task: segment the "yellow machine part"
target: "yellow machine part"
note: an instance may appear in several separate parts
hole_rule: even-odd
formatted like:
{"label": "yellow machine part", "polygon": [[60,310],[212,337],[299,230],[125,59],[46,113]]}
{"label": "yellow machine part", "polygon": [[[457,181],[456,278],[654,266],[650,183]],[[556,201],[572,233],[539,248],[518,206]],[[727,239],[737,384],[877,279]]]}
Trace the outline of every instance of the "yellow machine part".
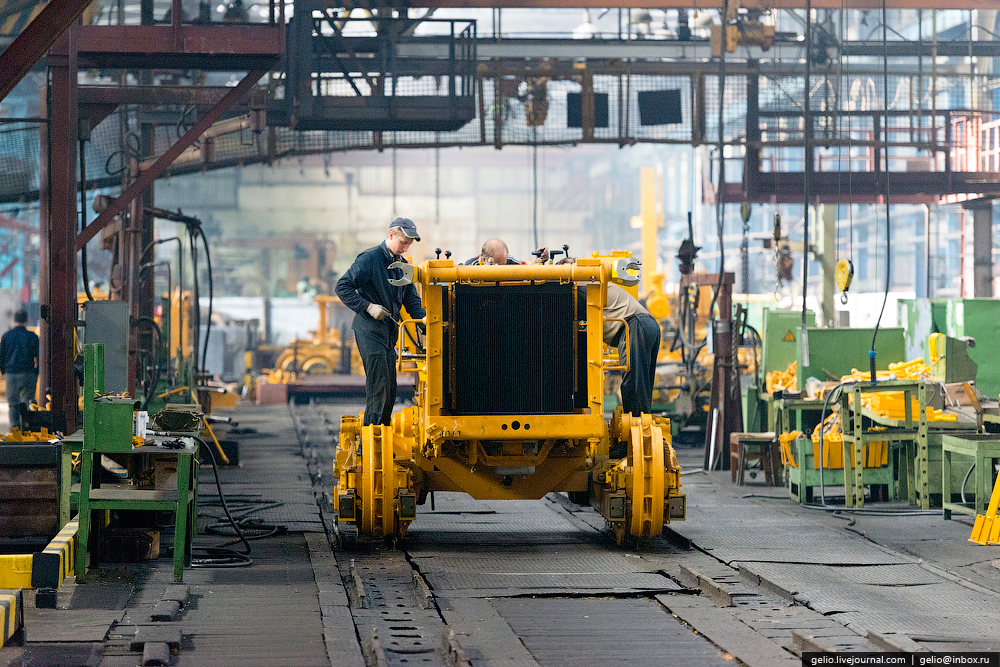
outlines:
{"label": "yellow machine part", "polygon": [[929,335],[928,342],[929,357],[932,365],[944,358],[945,354],[945,348],[947,336],[941,333],[934,333]]}
{"label": "yellow machine part", "polygon": [[765,386],[767,393],[772,393],[786,390],[795,391],[797,384],[797,362],[792,361],[785,371],[772,371],[767,373],[765,379]]}
{"label": "yellow machine part", "polygon": [[854,273],[853,264],[850,260],[842,259],[837,262],[835,269],[835,277],[838,288],[844,293],[848,290],[852,282]]}
{"label": "yellow machine part", "polygon": [[795,461],[791,448],[791,443],[803,435],[801,431],[796,430],[788,433],[783,433],[779,435],[779,442],[781,461],[782,465],[798,469],[798,465]]}
{"label": "yellow machine part", "polygon": [[[391,426],[363,425],[359,415],[342,416],[339,444],[333,471],[338,480],[335,504],[340,522],[353,523],[361,538],[402,537],[416,514],[417,501],[433,491],[462,491],[477,499],[538,499],[551,492],[568,492],[575,500],[587,498],[609,522],[620,544],[628,537],[658,536],[666,522],[685,519],[686,499],[681,490],[681,471],[671,444],[669,420],[649,415],[622,415],[619,409],[609,421],[603,414],[604,368],[618,360],[606,358],[601,333],[605,292],[615,255],[610,258],[582,258],[574,265],[528,265],[521,267],[456,267],[451,261],[431,260],[416,271],[427,310],[425,350],[416,350],[408,336],[400,336],[399,371],[418,373],[415,405],[394,414]],[[515,415],[451,415],[441,412],[442,396],[448,371],[438,351],[445,332],[444,315],[449,307],[442,284],[480,277],[484,280],[498,281],[497,275],[519,286],[532,281],[571,280],[586,286],[587,356],[593,361],[588,371],[587,409],[578,407],[572,413]],[[609,458],[613,444],[617,458]]]}
{"label": "yellow machine part", "polygon": [[[814,468],[818,470],[821,466],[830,469],[840,469],[844,468],[842,424],[839,412],[833,412],[824,420],[823,449],[821,458],[819,437],[821,425],[817,425],[812,434],[811,439],[813,444]],[[887,465],[888,461],[888,441],[875,441],[862,444],[862,457],[865,467],[875,468]]]}

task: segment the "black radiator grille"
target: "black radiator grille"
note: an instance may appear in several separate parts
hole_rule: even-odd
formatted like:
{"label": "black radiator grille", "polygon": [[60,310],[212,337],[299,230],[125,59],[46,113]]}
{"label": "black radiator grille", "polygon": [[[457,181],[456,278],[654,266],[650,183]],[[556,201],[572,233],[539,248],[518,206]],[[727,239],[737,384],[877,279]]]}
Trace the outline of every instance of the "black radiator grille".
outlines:
{"label": "black radiator grille", "polygon": [[536,414],[573,413],[574,339],[574,287],[570,284],[545,283],[538,285],[499,286],[456,285],[453,319],[455,330],[455,383],[454,412],[459,415]]}

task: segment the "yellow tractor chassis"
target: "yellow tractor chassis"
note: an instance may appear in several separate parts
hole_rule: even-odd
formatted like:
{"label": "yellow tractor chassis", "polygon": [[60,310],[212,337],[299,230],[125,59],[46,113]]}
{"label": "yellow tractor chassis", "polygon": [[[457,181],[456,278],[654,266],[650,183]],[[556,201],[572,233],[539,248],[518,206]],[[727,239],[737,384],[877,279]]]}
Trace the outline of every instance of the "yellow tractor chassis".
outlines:
{"label": "yellow tractor chassis", "polygon": [[[606,420],[603,407],[605,370],[619,369],[617,350],[604,347],[602,334],[607,285],[612,280],[626,284],[636,279],[627,254],[605,258],[585,258],[566,266],[455,267],[451,261],[430,261],[419,267],[406,266],[404,280],[419,283],[427,315],[422,322],[427,329],[422,349],[415,347],[416,331],[400,335],[398,371],[418,373],[415,405],[394,414],[391,425],[363,425],[360,416],[343,416],[334,473],[339,480],[335,503],[340,521],[354,524],[361,537],[378,538],[403,537],[429,491],[460,491],[478,499],[538,499],[552,492],[569,492],[574,500],[586,499],[604,516],[620,544],[628,537],[652,537],[660,534],[665,523],[685,518],[685,496],[681,491],[680,470],[671,445],[669,420],[648,415],[615,414]],[[454,386],[456,353],[449,359],[443,349],[457,350],[455,284],[468,284],[467,290],[486,286],[483,295],[501,295],[505,286],[519,286],[530,295],[534,285],[547,282],[572,287],[563,289],[576,304],[577,286],[586,297],[585,304],[569,308],[574,355],[587,355],[571,368],[551,370],[571,374],[576,398],[572,410],[549,414],[456,414],[454,392],[446,393],[445,387]],[[400,327],[413,327],[414,321],[404,319]]]}

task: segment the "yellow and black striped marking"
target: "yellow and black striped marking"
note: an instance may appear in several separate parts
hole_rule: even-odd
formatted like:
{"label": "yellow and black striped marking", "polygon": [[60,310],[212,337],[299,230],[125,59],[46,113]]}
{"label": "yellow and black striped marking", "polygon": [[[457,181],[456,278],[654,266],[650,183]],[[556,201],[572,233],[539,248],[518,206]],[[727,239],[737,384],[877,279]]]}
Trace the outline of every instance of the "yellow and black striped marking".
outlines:
{"label": "yellow and black striped marking", "polygon": [[29,588],[31,584],[31,577],[33,558],[32,554],[9,554],[0,556],[0,589],[8,589]]}
{"label": "yellow and black striped marking", "polygon": [[19,636],[23,626],[23,599],[21,590],[12,590],[0,589],[0,624],[4,630],[0,636],[0,646],[4,646],[13,638]]}
{"label": "yellow and black striped marking", "polygon": [[43,551],[33,554],[30,585],[34,588],[58,588],[65,578],[74,574],[75,557],[78,528],[78,519],[67,523]]}

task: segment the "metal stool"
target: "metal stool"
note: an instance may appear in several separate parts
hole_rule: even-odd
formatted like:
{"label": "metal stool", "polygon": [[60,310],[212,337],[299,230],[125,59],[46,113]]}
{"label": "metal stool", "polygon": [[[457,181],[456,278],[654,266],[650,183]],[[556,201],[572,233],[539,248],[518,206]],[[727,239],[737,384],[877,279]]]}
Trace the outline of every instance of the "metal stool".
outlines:
{"label": "metal stool", "polygon": [[760,461],[764,474],[766,484],[770,486],[777,486],[773,461],[774,451],[772,446],[775,442],[775,432],[765,432],[763,433],[731,433],[730,438],[731,481],[741,486],[744,485],[744,474],[747,462]]}

